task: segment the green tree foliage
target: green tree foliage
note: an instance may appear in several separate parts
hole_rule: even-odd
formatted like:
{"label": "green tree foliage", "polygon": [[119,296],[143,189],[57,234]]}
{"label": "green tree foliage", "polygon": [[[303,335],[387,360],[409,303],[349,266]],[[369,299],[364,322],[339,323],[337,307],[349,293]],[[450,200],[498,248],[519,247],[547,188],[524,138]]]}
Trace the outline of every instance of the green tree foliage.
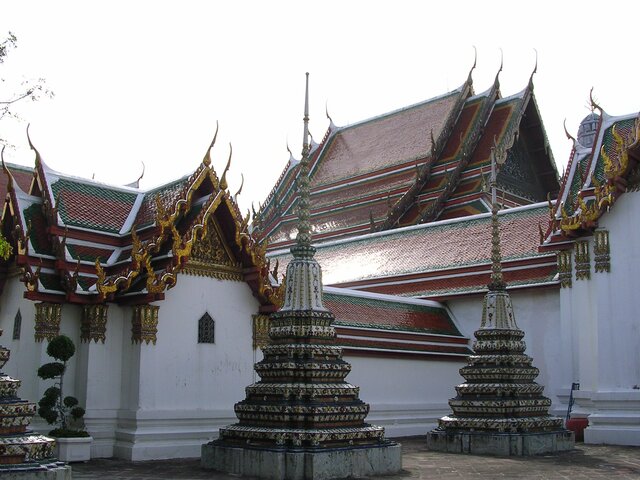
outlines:
{"label": "green tree foliage", "polygon": [[[53,93],[46,88],[45,80],[43,78],[33,79],[21,79],[17,81],[12,81],[6,78],[5,71],[0,71],[0,145],[11,146],[3,135],[5,129],[1,128],[4,120],[14,119],[15,120],[21,120],[16,107],[27,102],[36,101],[43,96],[48,97],[52,97]],[[17,47],[17,38],[12,32],[8,32],[7,36],[0,41],[0,67],[4,67],[10,52]],[[3,235],[0,232],[0,260],[8,260],[12,253],[12,247]]]}
{"label": "green tree foliage", "polygon": [[67,437],[88,436],[88,433],[81,428],[72,428],[72,424],[82,427],[82,418],[86,411],[78,405],[78,400],[72,396],[63,396],[64,377],[67,361],[75,354],[75,346],[69,337],[61,335],[52,339],[47,347],[47,354],[59,361],[44,364],[38,370],[38,376],[43,379],[53,379],[58,381],[53,385],[45,390],[43,397],[38,403],[38,414],[50,424],[57,424],[58,428],[51,431],[51,435],[59,437]]}
{"label": "green tree foliage", "polygon": [[[13,119],[22,120],[16,109],[18,105],[31,101],[36,101],[43,97],[52,97],[54,93],[46,88],[46,84],[44,78],[30,79],[23,79],[11,81],[7,79],[3,71],[0,77],[0,122],[9,119]],[[8,58],[11,51],[17,47],[17,38],[12,32],[8,32],[7,36],[2,40],[0,40],[0,66],[4,65]],[[7,140],[0,135],[0,144],[8,145]]]}

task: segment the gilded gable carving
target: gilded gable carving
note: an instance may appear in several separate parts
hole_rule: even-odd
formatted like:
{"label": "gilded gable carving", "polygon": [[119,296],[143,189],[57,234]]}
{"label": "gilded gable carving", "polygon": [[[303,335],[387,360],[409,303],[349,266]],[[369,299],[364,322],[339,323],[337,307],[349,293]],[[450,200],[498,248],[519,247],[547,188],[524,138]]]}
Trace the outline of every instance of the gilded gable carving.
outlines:
{"label": "gilded gable carving", "polygon": [[235,260],[233,253],[224,239],[222,230],[216,219],[212,216],[208,221],[207,235],[199,239],[194,243],[189,260],[183,272],[192,275],[206,276],[226,280],[234,280],[239,281],[243,280],[242,267],[240,263]]}

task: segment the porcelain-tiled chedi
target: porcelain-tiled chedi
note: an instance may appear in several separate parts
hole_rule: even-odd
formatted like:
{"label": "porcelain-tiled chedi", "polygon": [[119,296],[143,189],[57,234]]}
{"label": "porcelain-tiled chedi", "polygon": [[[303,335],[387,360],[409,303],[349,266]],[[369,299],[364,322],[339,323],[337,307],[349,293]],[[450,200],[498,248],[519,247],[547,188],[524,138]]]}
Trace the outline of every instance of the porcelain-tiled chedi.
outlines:
{"label": "porcelain-tiled chedi", "polygon": [[[0,372],[0,473],[5,465],[17,466],[25,464],[25,468],[29,464],[53,459],[55,441],[42,435],[33,434],[28,428],[32,418],[36,413],[36,404],[17,398],[17,391],[21,382]],[[0,370],[10,358],[10,351],[0,345]]]}

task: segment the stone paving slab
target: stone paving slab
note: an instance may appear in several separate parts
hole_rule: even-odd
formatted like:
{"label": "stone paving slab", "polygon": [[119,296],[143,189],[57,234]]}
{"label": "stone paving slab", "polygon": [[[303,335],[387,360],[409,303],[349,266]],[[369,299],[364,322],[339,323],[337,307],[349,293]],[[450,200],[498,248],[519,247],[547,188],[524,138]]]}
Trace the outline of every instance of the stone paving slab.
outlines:
{"label": "stone paving slab", "polygon": [[[479,479],[535,479],[539,480],[562,479],[580,480],[595,479],[640,479],[640,447],[599,446],[578,444],[575,451],[535,457],[514,457],[504,458],[431,452],[426,447],[426,437],[397,439],[403,446],[403,472],[397,475],[368,478],[379,480],[432,479],[444,480]],[[240,477],[200,469],[199,459],[187,459],[137,462],[133,463],[120,460],[98,459],[82,464],[73,464],[73,480],[113,479],[118,480],[154,480],[163,479],[186,480],[208,479],[219,480],[236,480]]]}

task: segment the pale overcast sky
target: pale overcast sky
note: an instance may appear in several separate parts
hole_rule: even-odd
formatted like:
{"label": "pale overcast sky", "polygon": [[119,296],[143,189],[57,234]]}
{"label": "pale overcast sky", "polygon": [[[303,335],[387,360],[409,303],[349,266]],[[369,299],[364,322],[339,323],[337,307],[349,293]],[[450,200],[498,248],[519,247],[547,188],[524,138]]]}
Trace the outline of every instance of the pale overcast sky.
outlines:
{"label": "pale overcast sky", "polygon": [[[304,72],[310,71],[311,133],[318,142],[326,131],[325,103],[336,125],[351,123],[445,93],[464,83],[477,47],[478,63],[473,75],[476,92],[489,88],[500,65],[500,48],[504,53],[504,68],[500,78],[504,97],[525,89],[538,51],[538,72],[534,78],[535,94],[559,169],[566,164],[570,146],[562,128],[564,118],[572,135],[586,114],[590,87],[601,106],[612,116],[640,110],[639,65],[635,60],[637,46],[636,23],[640,2],[566,2],[460,1],[455,2],[397,1],[108,1],[2,1],[0,35],[12,30],[18,37],[18,46],[0,68],[0,77],[44,77],[56,97],[23,106],[21,113],[31,124],[31,137],[50,167],[66,173],[116,184],[130,183],[139,176],[143,160],[147,170],[140,187],[147,189],[192,172],[200,163],[219,120],[220,132],[212,160],[220,175],[232,142],[233,158],[229,177],[232,194],[239,187],[241,171],[246,179],[240,203],[243,210],[265,198],[287,162],[287,139],[297,158],[301,149]],[[23,125],[17,131],[2,124],[3,132],[18,148],[7,155],[10,161],[33,166],[33,155],[28,149]],[[5,81],[2,94],[10,95]]]}

